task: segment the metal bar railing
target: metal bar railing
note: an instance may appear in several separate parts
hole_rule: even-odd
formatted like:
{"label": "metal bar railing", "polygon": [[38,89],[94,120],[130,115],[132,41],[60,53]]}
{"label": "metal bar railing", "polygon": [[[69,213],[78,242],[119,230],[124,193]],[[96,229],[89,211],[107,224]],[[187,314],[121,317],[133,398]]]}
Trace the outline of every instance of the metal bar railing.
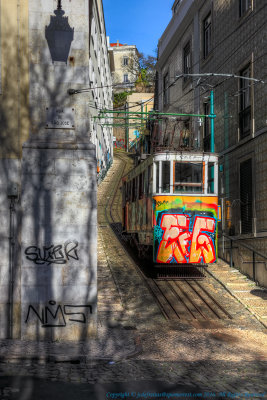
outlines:
{"label": "metal bar railing", "polygon": [[233,249],[237,247],[233,247],[233,242],[239,243],[238,244],[238,246],[245,248],[251,251],[252,253],[252,258],[253,276],[253,280],[255,283],[256,279],[256,264],[257,260],[256,259],[256,255],[257,255],[267,261],[267,256],[256,250],[252,247],[246,244],[242,243],[240,243],[240,239],[233,238],[223,233],[222,232],[222,236],[230,241],[230,249],[229,247],[230,253],[230,267],[233,267]]}

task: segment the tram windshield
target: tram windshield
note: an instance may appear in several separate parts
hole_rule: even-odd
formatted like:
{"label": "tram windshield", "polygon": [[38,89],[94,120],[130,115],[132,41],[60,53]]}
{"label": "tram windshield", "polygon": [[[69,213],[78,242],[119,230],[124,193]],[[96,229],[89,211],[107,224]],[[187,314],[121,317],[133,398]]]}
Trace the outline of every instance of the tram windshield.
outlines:
{"label": "tram windshield", "polygon": [[176,160],[178,159],[170,160],[157,160],[154,162],[153,177],[153,192],[161,194],[179,194],[177,193],[186,194],[216,194],[218,189],[218,165],[216,157],[209,156],[200,160]]}
{"label": "tram windshield", "polygon": [[162,164],[162,192],[165,193],[169,193],[170,191],[170,162],[168,161],[163,161]]}
{"label": "tram windshield", "polygon": [[203,163],[175,162],[174,167],[174,192],[203,192]]}

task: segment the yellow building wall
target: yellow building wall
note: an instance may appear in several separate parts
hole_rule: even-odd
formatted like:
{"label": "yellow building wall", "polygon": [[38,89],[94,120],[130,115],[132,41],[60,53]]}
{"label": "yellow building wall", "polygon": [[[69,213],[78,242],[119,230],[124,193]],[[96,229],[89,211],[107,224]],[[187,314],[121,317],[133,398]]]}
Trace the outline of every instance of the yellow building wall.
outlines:
{"label": "yellow building wall", "polygon": [[29,131],[29,81],[28,28],[28,0],[0,0],[1,12],[1,73],[2,81],[0,99],[0,137],[1,141],[0,152],[0,158],[21,158],[22,143],[28,139]]}
{"label": "yellow building wall", "polygon": [[[136,92],[131,94],[130,94],[127,99],[128,104],[129,108],[129,111],[136,112],[141,112],[142,108],[141,104],[143,101],[143,112],[148,112],[152,110],[154,105],[154,92],[150,93]],[[144,127],[143,129],[139,126],[141,122],[141,118],[140,120],[131,120],[129,117],[129,123],[132,124],[136,124],[138,126],[129,128],[129,143],[133,142],[136,138],[135,131],[138,130],[141,134],[144,130]],[[143,118],[146,118],[145,114]]]}

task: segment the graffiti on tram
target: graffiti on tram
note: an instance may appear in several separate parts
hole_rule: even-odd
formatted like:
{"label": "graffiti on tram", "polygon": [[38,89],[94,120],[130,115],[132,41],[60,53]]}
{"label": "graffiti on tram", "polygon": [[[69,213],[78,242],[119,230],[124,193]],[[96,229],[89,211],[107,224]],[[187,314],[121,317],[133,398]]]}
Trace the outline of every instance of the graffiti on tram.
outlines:
{"label": "graffiti on tram", "polygon": [[[154,200],[154,262],[161,263],[212,263],[216,261],[216,238],[217,216],[217,205],[214,201],[214,198],[206,198],[201,201],[200,199],[182,198],[175,200],[176,205],[172,199],[169,205],[168,199],[163,205]],[[183,207],[176,207],[182,203]]]}

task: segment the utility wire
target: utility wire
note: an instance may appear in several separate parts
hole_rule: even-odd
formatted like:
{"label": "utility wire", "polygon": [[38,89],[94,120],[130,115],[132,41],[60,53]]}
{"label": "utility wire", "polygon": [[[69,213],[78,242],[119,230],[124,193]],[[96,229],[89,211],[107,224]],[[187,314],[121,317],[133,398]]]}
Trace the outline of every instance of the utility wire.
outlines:
{"label": "utility wire", "polygon": [[[193,104],[194,100],[198,100],[199,96],[197,95],[192,98],[194,99],[190,99],[185,102],[183,100],[183,106],[185,106],[189,104]],[[213,90],[214,89],[222,84],[228,80],[231,79],[232,76],[227,77],[222,81],[212,86]],[[264,53],[252,61],[250,64],[253,64],[261,58],[265,56],[267,53]],[[202,83],[198,85],[200,86],[205,85],[205,82],[210,79],[211,76],[210,75],[205,78],[204,82],[200,82]],[[178,99],[173,102],[169,103],[168,106],[172,106],[176,104],[181,99]],[[207,93],[211,90],[209,89],[208,89],[201,93],[200,97]],[[250,87],[258,85],[261,82],[256,82],[248,86],[250,86]],[[187,95],[195,90],[195,88],[193,88],[184,95]],[[260,77],[259,81],[264,81],[262,82],[267,83],[261,78]],[[212,77],[216,78],[216,74],[215,73]],[[171,83],[168,88],[172,86],[174,83],[173,81],[172,85]],[[160,96],[164,91],[163,91],[158,95]],[[178,80],[175,80],[175,84],[176,82]],[[230,95],[228,96],[232,96],[234,95]]]}
{"label": "utility wire", "polygon": [[[248,20],[255,16],[265,8],[266,4],[258,10],[253,12],[236,28],[227,36],[220,42],[218,42],[216,46],[213,47],[212,51],[218,47],[228,39],[242,27],[246,23],[247,25]],[[90,91],[96,89],[107,87],[115,87],[124,85],[125,84],[119,84],[107,85],[103,85],[95,87],[80,89],[75,90],[73,89],[69,89],[69,94],[74,94],[79,93]],[[127,110],[149,102],[154,99],[154,94],[152,97],[145,101],[136,104],[127,108]],[[240,49],[240,45],[236,50],[229,55],[228,59],[226,59],[222,65],[218,67],[218,69],[222,68],[225,63],[230,58]],[[172,87],[176,82],[176,78],[168,87],[161,91],[158,95],[159,98],[166,90]],[[99,103],[100,108],[93,105],[89,107],[94,108],[100,111],[104,111],[103,104]],[[254,37],[257,33],[266,23],[265,21],[258,29],[254,32],[252,37]],[[204,60],[203,57],[201,60],[191,65],[191,69],[200,62]],[[220,83],[215,85],[213,88],[217,87],[224,82],[230,78],[227,78]],[[200,84],[204,85],[205,83],[212,75],[210,75]],[[258,59],[263,57],[266,53],[251,62],[251,64],[258,60]],[[113,110],[124,111],[126,108],[117,108]],[[179,99],[174,102],[167,104],[170,106],[176,104]],[[186,105],[192,103],[192,99],[183,104]],[[191,90],[185,94],[188,94],[195,89],[191,89]],[[201,96],[207,92],[210,90],[206,90]],[[127,85],[134,83],[124,83]],[[198,99],[197,95],[194,99]],[[70,93],[71,90],[74,91]]]}

